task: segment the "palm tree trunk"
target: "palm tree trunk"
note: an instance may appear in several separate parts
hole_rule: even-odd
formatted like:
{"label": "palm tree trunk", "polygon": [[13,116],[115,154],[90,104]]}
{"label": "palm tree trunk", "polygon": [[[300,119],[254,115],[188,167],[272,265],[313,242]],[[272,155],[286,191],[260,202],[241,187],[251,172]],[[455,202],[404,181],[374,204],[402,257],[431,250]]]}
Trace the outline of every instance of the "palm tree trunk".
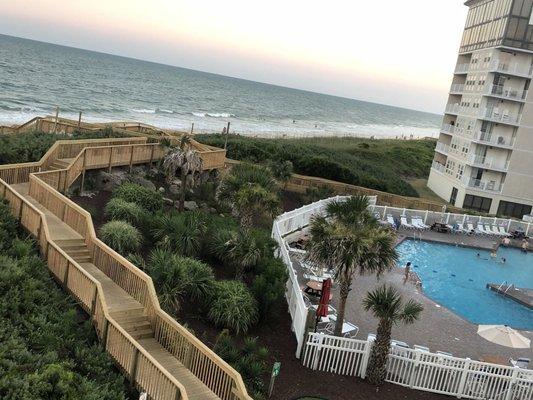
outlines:
{"label": "palm tree trunk", "polygon": [[350,290],[350,282],[341,281],[340,286],[340,299],[335,327],[334,334],[336,336],[342,336],[342,328],[344,321],[345,311],[347,298]]}
{"label": "palm tree trunk", "polygon": [[184,210],[184,206],[186,191],[187,190],[186,186],[187,176],[184,172],[184,168],[182,166],[181,171],[181,186],[179,202],[179,210],[180,212]]}
{"label": "palm tree trunk", "polygon": [[381,320],[379,323],[375,342],[374,342],[368,366],[368,370],[367,377],[370,383],[378,385],[382,384],[385,380],[386,374],[386,366],[387,364],[390,346],[392,322],[386,320]]}

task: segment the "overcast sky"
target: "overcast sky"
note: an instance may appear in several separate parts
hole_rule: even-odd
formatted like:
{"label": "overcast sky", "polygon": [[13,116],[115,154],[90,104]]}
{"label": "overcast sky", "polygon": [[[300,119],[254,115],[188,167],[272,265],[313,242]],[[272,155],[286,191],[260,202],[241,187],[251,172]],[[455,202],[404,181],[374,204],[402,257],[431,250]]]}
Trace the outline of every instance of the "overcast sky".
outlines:
{"label": "overcast sky", "polygon": [[310,0],[270,0],[266,2],[245,0],[0,0],[0,33],[131,57],[274,84],[439,113],[443,111],[468,7],[458,0],[381,0],[377,1],[345,0],[322,1]]}

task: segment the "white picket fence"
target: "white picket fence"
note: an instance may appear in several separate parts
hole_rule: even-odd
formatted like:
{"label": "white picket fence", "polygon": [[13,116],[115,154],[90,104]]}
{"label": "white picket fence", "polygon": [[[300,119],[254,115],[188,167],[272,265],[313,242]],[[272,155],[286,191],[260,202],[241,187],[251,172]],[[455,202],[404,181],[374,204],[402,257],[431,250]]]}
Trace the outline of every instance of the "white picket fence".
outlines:
{"label": "white picket fence", "polygon": [[[466,398],[484,400],[531,400],[533,396],[533,371],[512,367],[486,363],[417,350],[392,346],[389,355],[386,380],[392,383],[420,390]],[[302,357],[303,365],[314,370],[340,374],[341,375],[365,377],[372,346],[368,341],[336,337],[319,333],[308,333]]]}
{"label": "white picket fence", "polygon": [[466,224],[471,222],[475,228],[479,224],[487,225],[502,226],[509,232],[519,229],[523,230],[526,235],[531,231],[532,224],[527,222],[516,220],[493,217],[489,217],[443,212],[437,212],[426,210],[417,210],[402,208],[383,206],[371,206],[372,211],[379,214],[381,219],[385,219],[387,215],[391,215],[395,218],[400,218],[400,216],[405,216],[410,219],[414,216],[418,216],[422,218],[425,224],[430,225],[435,222],[444,222],[451,225],[458,223]]}
{"label": "white picket fence", "polygon": [[[327,204],[334,200],[341,201],[347,198],[347,196],[337,196],[330,198],[318,201],[280,215],[274,220],[272,232],[272,237],[278,244],[278,255],[284,262],[288,271],[288,279],[286,283],[286,292],[285,294],[292,320],[292,330],[294,331],[297,341],[296,357],[300,357],[301,350],[304,342],[306,331],[307,318],[309,310],[304,301],[298,280],[296,271],[289,256],[288,245],[285,240],[286,235],[301,229],[307,226],[314,215],[319,215],[323,213]],[[374,205],[376,202],[376,197],[372,195],[369,199],[370,204]]]}

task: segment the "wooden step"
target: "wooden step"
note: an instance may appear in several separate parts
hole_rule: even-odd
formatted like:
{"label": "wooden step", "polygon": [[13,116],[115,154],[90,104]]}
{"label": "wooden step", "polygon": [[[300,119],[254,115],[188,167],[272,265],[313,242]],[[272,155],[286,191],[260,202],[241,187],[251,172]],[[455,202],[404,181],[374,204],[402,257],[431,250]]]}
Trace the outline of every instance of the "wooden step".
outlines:
{"label": "wooden step", "polygon": [[142,339],[154,338],[154,333],[152,329],[150,328],[145,328],[143,329],[131,331],[128,332],[133,338],[137,340]]}
{"label": "wooden step", "polygon": [[85,241],[82,239],[66,239],[64,240],[55,240],[56,244],[64,250],[67,251],[67,249],[72,248],[82,247],[86,247]]}

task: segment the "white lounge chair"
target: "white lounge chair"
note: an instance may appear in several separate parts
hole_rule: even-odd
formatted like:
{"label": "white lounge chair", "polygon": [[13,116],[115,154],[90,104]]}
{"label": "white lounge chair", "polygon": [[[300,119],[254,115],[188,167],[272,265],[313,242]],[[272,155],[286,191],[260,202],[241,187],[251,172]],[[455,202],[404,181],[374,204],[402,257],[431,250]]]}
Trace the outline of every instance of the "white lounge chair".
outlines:
{"label": "white lounge chair", "polygon": [[455,232],[465,234],[470,232],[466,229],[464,227],[463,223],[457,223],[457,229],[454,229]]}
{"label": "white lounge chair", "polygon": [[435,352],[440,355],[451,357],[453,357],[453,354],[448,352],[440,351]]}
{"label": "white lounge chair", "polygon": [[389,214],[387,216],[387,223],[392,226],[392,227],[396,229],[396,222],[394,220],[393,216]]}
{"label": "white lounge chair", "polygon": [[492,225],[491,228],[492,233],[497,236],[502,236],[502,235],[497,226]]}
{"label": "white lounge chair", "polygon": [[430,349],[427,347],[426,346],[414,345],[414,349],[417,350],[419,350],[423,352],[430,352]]}
{"label": "white lounge chair", "polygon": [[511,358],[510,357],[509,362],[513,367],[516,367],[524,369],[528,369],[528,366],[530,362],[530,359],[528,358],[519,358],[516,360],[515,360]]}
{"label": "white lounge chair", "polygon": [[413,217],[411,221],[413,226],[418,229],[425,230],[429,229],[429,226],[424,223],[420,217]]}
{"label": "white lounge chair", "polygon": [[499,226],[498,228],[500,233],[502,236],[511,237],[512,235],[506,231],[504,227],[503,226]]}
{"label": "white lounge chair", "polygon": [[476,229],[474,227],[472,223],[467,223],[467,230],[469,234],[472,233],[476,233]]}
{"label": "white lounge chair", "polygon": [[404,216],[403,216],[400,218],[401,226],[407,229],[414,229],[415,227],[411,224],[409,224],[406,217]]}
{"label": "white lounge chair", "polygon": [[478,224],[476,229],[474,230],[478,233],[483,234],[481,235],[489,234],[491,234],[486,232],[483,225],[482,224]]}

